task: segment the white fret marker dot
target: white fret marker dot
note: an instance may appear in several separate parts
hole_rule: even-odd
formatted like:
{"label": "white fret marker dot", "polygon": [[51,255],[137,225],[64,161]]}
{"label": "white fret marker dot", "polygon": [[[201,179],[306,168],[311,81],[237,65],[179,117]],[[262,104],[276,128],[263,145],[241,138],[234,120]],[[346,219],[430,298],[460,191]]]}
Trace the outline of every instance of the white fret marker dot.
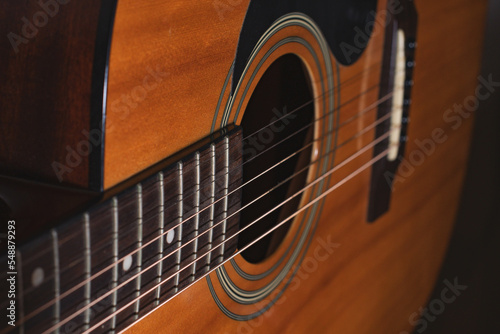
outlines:
{"label": "white fret marker dot", "polygon": [[126,257],[122,263],[122,267],[124,271],[127,271],[132,267],[133,259],[131,255],[130,255]]}
{"label": "white fret marker dot", "polygon": [[31,282],[34,287],[41,285],[44,279],[44,272],[42,268],[38,267],[32,273],[31,278]]}
{"label": "white fret marker dot", "polygon": [[167,243],[171,244],[174,239],[175,233],[175,231],[173,229],[169,231],[168,232],[166,236],[166,239]]}

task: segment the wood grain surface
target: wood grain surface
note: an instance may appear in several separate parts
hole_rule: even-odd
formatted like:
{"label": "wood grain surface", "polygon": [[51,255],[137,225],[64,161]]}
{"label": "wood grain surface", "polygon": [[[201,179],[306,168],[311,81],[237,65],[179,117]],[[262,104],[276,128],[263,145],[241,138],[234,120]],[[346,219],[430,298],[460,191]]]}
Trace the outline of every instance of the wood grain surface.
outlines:
{"label": "wood grain surface", "polygon": [[[3,38],[0,47],[0,129],[2,136],[0,143],[0,172],[5,175],[11,175],[58,184],[65,183],[87,188],[89,184],[89,154],[81,154],[77,153],[89,139],[84,135],[90,131],[91,116],[92,72],[101,1],[92,0],[85,3],[73,2],[63,5],[49,4],[46,10],[39,5],[37,1],[5,1],[0,4],[0,27]],[[53,163],[59,163],[58,167],[54,170]],[[88,148],[84,148],[83,152],[88,152]],[[84,10],[87,15],[80,15]]]}
{"label": "wood grain surface", "polygon": [[[129,333],[196,333],[200,332],[239,333],[263,332],[394,333],[411,330],[410,315],[425,305],[438,273],[452,228],[465,169],[473,117],[452,121],[444,117],[449,109],[474,95],[479,71],[486,2],[459,0],[415,1],[419,14],[418,41],[409,137],[404,163],[399,171],[390,211],[372,225],[366,224],[366,212],[371,172],[366,170],[328,196],[316,232],[306,258],[314,258],[316,249],[329,240],[339,246],[314,271],[306,272],[304,267],[297,289],[288,289],[275,305],[262,316],[247,322],[232,321],[220,311],[203,280],[166,304],[130,329]],[[105,164],[105,186],[109,187],[208,134],[227,74],[233,61],[247,2],[227,2],[223,12],[218,11],[213,2],[159,1],[140,2],[121,0],[118,5],[110,62]],[[378,89],[362,94],[379,81],[379,71],[366,71],[381,60],[382,38],[374,33],[368,49],[354,66],[339,68],[340,81],[350,80],[341,90],[340,101],[356,100],[341,106],[341,117],[346,119],[378,100]],[[339,131],[339,142],[346,140],[374,121],[376,114],[368,112]],[[340,162],[373,140],[373,132],[368,132],[337,151],[336,161]],[[333,175],[331,186],[371,159],[371,154],[366,154]],[[259,265],[248,265],[247,269],[269,266],[284,249],[278,249],[277,254]],[[419,144],[430,140],[434,148],[427,155]],[[311,69],[312,82],[318,84]]]}
{"label": "wood grain surface", "polygon": [[[224,12],[223,19],[219,19],[218,12],[211,1],[167,3],[159,0],[144,2],[125,0],[118,3],[111,53],[108,92],[105,155],[105,189],[162,159],[203,138],[209,134],[215,109],[225,80],[234,58],[239,34],[246,10],[245,1]],[[132,98],[132,94],[137,94],[137,99]],[[132,103],[123,102],[130,98]]]}

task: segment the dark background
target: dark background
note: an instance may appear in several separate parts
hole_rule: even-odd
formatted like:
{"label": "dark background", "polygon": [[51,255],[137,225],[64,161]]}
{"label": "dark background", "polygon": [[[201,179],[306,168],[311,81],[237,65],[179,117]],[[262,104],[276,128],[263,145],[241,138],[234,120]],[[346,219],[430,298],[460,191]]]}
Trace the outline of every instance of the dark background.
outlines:
{"label": "dark background", "polygon": [[[445,278],[451,281],[457,276],[459,284],[469,286],[452,304],[446,305],[444,312],[431,322],[423,333],[429,334],[466,333],[500,333],[500,158],[500,92],[496,91],[492,98],[482,102],[477,113],[470,158],[459,211],[454,232],[447,255],[433,294],[429,300],[440,299],[440,294],[444,286],[442,282]],[[482,74],[485,78],[492,73],[494,81],[500,81],[500,0],[490,0],[482,69]]]}

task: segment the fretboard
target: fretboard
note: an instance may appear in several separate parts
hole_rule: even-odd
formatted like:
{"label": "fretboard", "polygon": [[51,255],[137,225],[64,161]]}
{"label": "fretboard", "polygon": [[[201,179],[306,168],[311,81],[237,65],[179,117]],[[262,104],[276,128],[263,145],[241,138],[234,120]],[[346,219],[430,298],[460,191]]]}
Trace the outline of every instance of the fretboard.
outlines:
{"label": "fretboard", "polygon": [[[17,253],[17,301],[18,323],[16,330],[25,333],[41,333],[51,330],[56,333],[83,332],[99,324],[97,332],[113,332],[123,329],[184,289],[235,253],[239,226],[240,190],[242,175],[241,131],[223,137],[182,160],[84,212],[19,249]],[[6,309],[8,304],[2,303],[1,308]],[[4,271],[2,281],[6,280]]]}

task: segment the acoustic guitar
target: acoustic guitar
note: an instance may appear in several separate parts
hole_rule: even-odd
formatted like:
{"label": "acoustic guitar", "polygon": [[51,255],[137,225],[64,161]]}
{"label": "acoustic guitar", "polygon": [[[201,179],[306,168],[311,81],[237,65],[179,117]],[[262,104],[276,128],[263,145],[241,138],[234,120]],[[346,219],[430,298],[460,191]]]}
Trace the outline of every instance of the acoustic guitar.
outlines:
{"label": "acoustic guitar", "polygon": [[[339,0],[331,1],[281,0],[137,1],[133,0],[30,0],[1,2],[0,95],[0,177],[2,317],[0,333],[348,333],[404,333],[425,330],[426,301],[435,283],[452,229],[465,170],[474,108],[499,85],[490,78],[478,78],[486,1]],[[449,300],[460,286],[460,281],[450,276],[445,296]]]}

